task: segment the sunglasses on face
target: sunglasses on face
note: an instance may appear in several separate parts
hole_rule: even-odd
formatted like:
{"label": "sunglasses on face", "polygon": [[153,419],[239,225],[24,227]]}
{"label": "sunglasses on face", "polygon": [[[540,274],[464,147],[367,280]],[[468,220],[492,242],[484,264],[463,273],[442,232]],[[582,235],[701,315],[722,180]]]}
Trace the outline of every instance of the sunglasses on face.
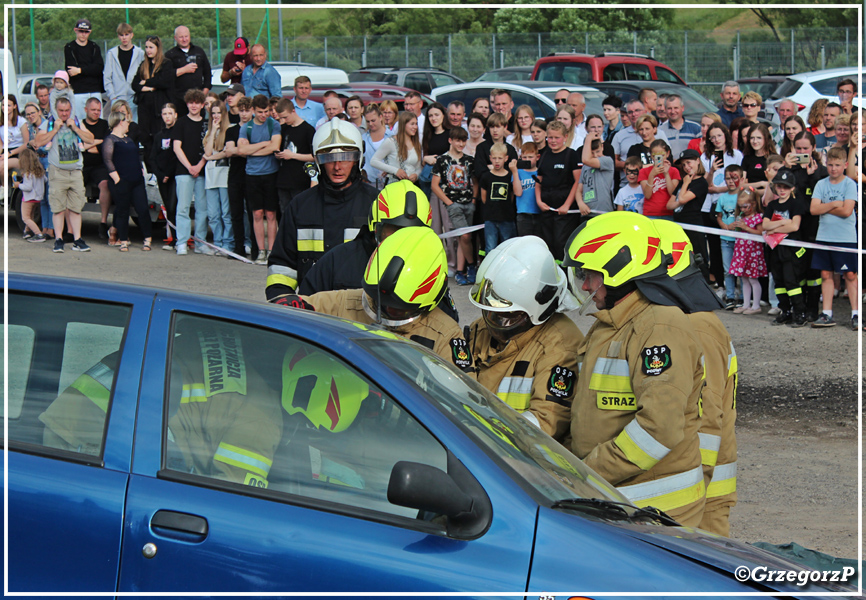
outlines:
{"label": "sunglasses on face", "polygon": [[745,108],[753,108],[758,106],[758,104],[756,103],[744,103],[741,105]]}
{"label": "sunglasses on face", "polygon": [[558,98],[560,99],[555,99],[555,103],[559,104],[560,103],[566,103],[567,100],[562,98]]}

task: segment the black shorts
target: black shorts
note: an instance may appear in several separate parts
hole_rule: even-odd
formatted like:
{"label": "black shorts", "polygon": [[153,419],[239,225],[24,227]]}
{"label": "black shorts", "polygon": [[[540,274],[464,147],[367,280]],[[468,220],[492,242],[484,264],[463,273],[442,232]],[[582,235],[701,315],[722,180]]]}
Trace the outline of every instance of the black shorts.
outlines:
{"label": "black shorts", "polygon": [[92,185],[96,186],[100,183],[109,179],[108,171],[104,164],[102,165],[97,165],[90,167],[85,166],[82,170],[82,174],[84,186]]}
{"label": "black shorts", "polygon": [[279,202],[276,185],[277,173],[265,175],[253,175],[247,174],[245,180],[246,184],[245,197],[249,207],[253,211],[263,210],[271,212],[276,212],[279,206]]}
{"label": "black shorts", "polygon": [[[858,273],[857,257],[857,253],[852,253],[819,249],[815,249],[812,256],[811,267],[813,269],[843,274],[849,272]],[[857,249],[857,243],[842,243],[838,242],[832,244],[836,246],[848,248]]]}

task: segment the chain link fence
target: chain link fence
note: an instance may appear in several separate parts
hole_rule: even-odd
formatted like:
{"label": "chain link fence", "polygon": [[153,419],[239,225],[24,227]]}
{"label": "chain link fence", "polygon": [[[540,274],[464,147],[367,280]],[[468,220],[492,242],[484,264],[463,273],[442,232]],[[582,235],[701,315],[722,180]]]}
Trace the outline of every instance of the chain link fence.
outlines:
{"label": "chain link fence", "polygon": [[[604,52],[626,52],[650,55],[671,67],[691,85],[700,90],[717,85],[726,80],[775,73],[796,73],[826,68],[857,66],[857,27],[845,28],[797,29],[778,30],[779,40],[767,29],[733,31],[569,32],[526,34],[475,34],[323,37],[303,36],[284,38],[282,49],[276,39],[270,51],[271,60],[295,60],[350,71],[366,66],[404,66],[441,68],[469,81],[491,69],[510,66],[531,65],[540,57],[555,52],[599,53]],[[51,73],[63,67],[63,46],[68,40],[36,41],[36,54],[32,55],[27,44],[17,56],[19,73]],[[207,52],[213,66],[220,66],[234,39],[224,35],[221,46],[215,38],[199,38],[192,40]],[[116,39],[94,41],[106,51],[117,43]]]}

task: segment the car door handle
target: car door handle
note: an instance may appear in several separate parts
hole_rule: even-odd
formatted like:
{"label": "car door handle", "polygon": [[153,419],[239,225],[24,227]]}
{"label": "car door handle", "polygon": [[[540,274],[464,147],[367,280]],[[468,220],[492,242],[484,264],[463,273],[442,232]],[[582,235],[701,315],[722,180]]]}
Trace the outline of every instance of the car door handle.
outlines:
{"label": "car door handle", "polygon": [[151,520],[151,526],[155,528],[160,528],[192,534],[198,536],[207,536],[208,530],[208,523],[205,518],[198,516],[174,511],[164,510],[159,510],[153,516]]}

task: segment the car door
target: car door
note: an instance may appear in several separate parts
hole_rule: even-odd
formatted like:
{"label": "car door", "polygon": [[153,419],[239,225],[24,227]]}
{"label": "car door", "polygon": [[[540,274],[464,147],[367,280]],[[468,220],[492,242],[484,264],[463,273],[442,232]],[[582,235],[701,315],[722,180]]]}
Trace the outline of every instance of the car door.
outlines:
{"label": "car door", "polygon": [[[149,384],[142,391],[132,475],[129,484],[119,586],[121,592],[154,591],[291,591],[524,590],[527,581],[536,506],[513,498],[492,508],[502,514],[478,540],[449,537],[418,512],[388,503],[387,490],[391,467],[400,459],[442,468],[449,459],[448,448],[395,397],[406,397],[409,387],[391,394],[330,349],[347,346],[333,341],[314,345],[303,338],[322,334],[313,327],[276,321],[257,327],[255,313],[245,314],[241,322],[220,307],[163,297],[156,301],[143,373]],[[500,484],[483,481],[487,474],[479,478],[492,499],[499,498]],[[526,519],[507,518],[514,511],[521,511]],[[332,386],[323,395],[320,380]]]}
{"label": "car door", "polygon": [[89,292],[83,286],[51,285],[52,294],[10,290],[8,304],[9,367],[8,424],[8,587],[14,592],[115,592],[117,579],[125,497],[132,450],[132,437],[140,375],[140,359],[143,352],[150,302],[146,294],[139,298]]}
{"label": "car door", "polygon": [[433,89],[426,73],[422,72],[410,72],[405,75],[404,82],[404,87],[413,89],[423,94],[430,94]]}

